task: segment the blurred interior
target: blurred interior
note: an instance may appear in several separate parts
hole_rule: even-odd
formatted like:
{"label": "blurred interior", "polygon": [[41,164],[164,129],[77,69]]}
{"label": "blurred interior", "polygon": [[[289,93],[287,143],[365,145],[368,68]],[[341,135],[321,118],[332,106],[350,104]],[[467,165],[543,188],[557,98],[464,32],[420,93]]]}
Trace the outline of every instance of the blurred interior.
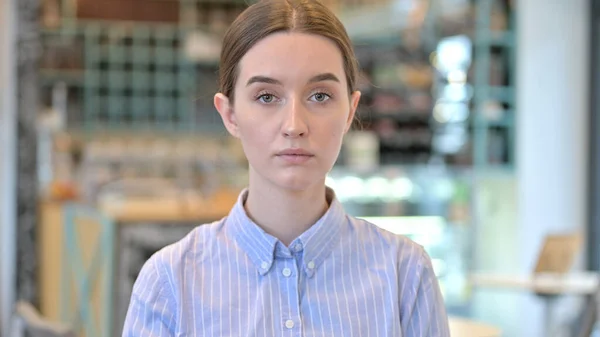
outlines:
{"label": "blurred interior", "polygon": [[[350,214],[367,219],[381,227],[416,240],[431,255],[454,327],[467,323],[467,332],[455,336],[600,336],[595,328],[600,248],[598,103],[593,99],[598,75],[596,0],[323,0],[340,17],[352,38],[361,68],[359,121],[347,136],[339,159],[327,180]],[[134,281],[144,261],[157,250],[180,239],[195,226],[225,217],[247,180],[247,163],[239,143],[228,136],[211,101],[216,89],[220,39],[230,23],[252,0],[0,0],[1,65],[0,92],[0,269],[0,336],[12,336],[19,315],[14,303],[30,303],[43,320],[70,327],[79,336],[119,336]],[[482,335],[469,323],[484,325]]]}

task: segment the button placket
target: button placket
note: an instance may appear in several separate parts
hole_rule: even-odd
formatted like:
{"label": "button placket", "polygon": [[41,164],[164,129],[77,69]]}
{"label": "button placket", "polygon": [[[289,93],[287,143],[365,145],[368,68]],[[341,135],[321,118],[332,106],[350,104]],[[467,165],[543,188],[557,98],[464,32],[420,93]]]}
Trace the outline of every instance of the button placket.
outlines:
{"label": "button placket", "polygon": [[279,282],[280,286],[284,292],[290,294],[285,296],[285,300],[283,301],[281,322],[283,330],[292,331],[300,330],[301,322],[301,315],[299,303],[299,272],[296,260],[293,256],[292,258],[278,260],[277,264],[277,268],[279,276]]}

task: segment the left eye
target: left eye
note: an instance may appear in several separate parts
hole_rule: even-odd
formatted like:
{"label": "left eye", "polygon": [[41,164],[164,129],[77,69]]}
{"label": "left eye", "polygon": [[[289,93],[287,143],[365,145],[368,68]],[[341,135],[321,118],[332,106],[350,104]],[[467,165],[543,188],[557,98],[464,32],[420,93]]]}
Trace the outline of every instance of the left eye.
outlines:
{"label": "left eye", "polygon": [[312,95],[312,100],[316,101],[317,102],[322,102],[327,101],[330,97],[331,96],[325,93],[319,92]]}

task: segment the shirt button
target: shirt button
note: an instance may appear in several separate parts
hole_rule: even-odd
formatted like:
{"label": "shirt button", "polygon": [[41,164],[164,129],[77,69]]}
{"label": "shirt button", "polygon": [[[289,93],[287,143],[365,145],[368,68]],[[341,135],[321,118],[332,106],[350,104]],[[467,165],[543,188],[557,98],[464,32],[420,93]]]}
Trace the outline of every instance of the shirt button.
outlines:
{"label": "shirt button", "polygon": [[263,269],[267,269],[268,267],[268,263],[266,262],[262,262],[261,264],[261,268]]}
{"label": "shirt button", "polygon": [[315,268],[315,264],[314,261],[309,261],[311,262],[308,262],[307,266],[309,269],[313,269]]}
{"label": "shirt button", "polygon": [[291,320],[287,320],[285,323],[286,328],[291,329],[294,327],[294,322]]}
{"label": "shirt button", "polygon": [[283,276],[288,277],[290,276],[292,272],[291,271],[289,268],[284,268],[282,271]]}
{"label": "shirt button", "polygon": [[302,249],[302,245],[301,243],[297,243],[294,248],[294,249],[296,252],[300,252]]}

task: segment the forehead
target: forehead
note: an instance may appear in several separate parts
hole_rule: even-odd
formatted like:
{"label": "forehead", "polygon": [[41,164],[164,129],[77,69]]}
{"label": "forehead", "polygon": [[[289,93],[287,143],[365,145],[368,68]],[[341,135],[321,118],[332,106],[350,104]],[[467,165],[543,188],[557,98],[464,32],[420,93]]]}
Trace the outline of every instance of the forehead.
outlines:
{"label": "forehead", "polygon": [[269,76],[285,81],[302,80],[312,77],[317,74],[329,72],[335,74],[345,84],[343,61],[341,52],[333,41],[325,37],[312,34],[292,32],[279,32],[270,35],[255,44],[242,58],[239,65],[239,79],[243,80],[256,75]]}

